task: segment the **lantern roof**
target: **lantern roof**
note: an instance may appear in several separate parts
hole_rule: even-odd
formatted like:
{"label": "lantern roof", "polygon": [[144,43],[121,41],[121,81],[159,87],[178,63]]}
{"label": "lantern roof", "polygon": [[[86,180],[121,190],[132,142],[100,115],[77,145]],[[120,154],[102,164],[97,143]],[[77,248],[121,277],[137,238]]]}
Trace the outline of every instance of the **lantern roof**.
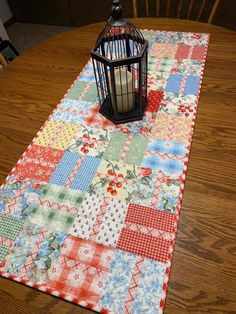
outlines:
{"label": "lantern roof", "polygon": [[119,61],[123,60],[127,58],[133,58],[142,56],[144,50],[147,44],[147,42],[144,38],[140,30],[134,25],[128,21],[123,17],[123,10],[119,0],[113,0],[113,3],[110,17],[105,27],[99,36],[92,51],[94,53],[98,56],[100,55],[102,58],[110,62],[115,61]]}

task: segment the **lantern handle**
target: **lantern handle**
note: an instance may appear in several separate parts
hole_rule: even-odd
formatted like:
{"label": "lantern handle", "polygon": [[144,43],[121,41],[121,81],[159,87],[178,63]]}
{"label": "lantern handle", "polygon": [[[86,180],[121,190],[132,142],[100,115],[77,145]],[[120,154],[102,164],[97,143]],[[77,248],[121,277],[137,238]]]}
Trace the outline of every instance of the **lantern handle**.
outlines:
{"label": "lantern handle", "polygon": [[124,25],[128,22],[127,21],[123,16],[123,10],[122,5],[121,5],[119,0],[113,0],[113,4],[112,4],[110,17],[108,21],[108,24],[112,26],[117,26],[119,27]]}

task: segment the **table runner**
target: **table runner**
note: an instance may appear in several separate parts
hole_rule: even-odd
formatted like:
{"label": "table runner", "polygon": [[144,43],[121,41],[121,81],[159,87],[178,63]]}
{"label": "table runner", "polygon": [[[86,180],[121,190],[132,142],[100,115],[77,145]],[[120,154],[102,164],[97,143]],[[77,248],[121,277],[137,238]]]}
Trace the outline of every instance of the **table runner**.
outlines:
{"label": "table runner", "polygon": [[1,186],[0,193],[0,274],[3,276],[102,313],[161,313],[164,307],[177,228],[192,137],[209,38],[209,34],[153,31],[144,30],[143,34],[149,43],[148,78],[148,105],[143,120],[116,126],[99,114],[99,106],[91,61],[90,60],[41,129]]}

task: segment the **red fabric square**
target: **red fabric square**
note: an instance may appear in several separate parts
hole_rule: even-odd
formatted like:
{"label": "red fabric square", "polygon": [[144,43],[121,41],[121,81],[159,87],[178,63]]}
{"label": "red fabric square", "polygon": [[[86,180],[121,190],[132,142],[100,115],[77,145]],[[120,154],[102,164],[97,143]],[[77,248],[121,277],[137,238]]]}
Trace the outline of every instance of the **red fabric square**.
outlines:
{"label": "red fabric square", "polygon": [[19,175],[23,177],[37,180],[47,182],[51,176],[55,169],[57,165],[60,161],[64,153],[64,151],[52,148],[44,147],[36,145],[32,145],[26,152],[22,158],[15,167],[12,173]]}
{"label": "red fabric square", "polygon": [[204,56],[205,54],[206,48],[202,46],[196,46],[193,48],[192,57],[190,57],[194,60],[204,60]]}
{"label": "red fabric square", "polygon": [[164,95],[162,91],[156,91],[150,90],[148,97],[148,102],[146,111],[151,112],[157,112]]}
{"label": "red fabric square", "polygon": [[40,146],[36,145],[32,145],[26,152],[24,156],[24,158],[28,157],[29,158],[37,160],[42,160],[48,163],[57,164],[58,164],[62,157],[64,153],[64,151],[57,149],[49,147]]}
{"label": "red fabric square", "polygon": [[142,256],[148,258],[156,260],[160,262],[167,262],[171,255],[172,245],[172,241],[166,240],[148,235],[147,234],[143,234],[124,228],[121,233],[119,239],[117,247],[122,250]]}
{"label": "red fabric square", "polygon": [[176,59],[184,59],[188,58],[189,53],[190,49],[190,46],[188,45],[179,45],[176,53]]}
{"label": "red fabric square", "polygon": [[49,280],[45,287],[68,294],[72,298],[76,297],[79,301],[83,301],[94,304],[98,303],[100,297],[103,291],[105,281],[113,255],[114,249],[72,236],[68,236],[68,237],[63,245],[60,257],[52,266],[49,273]]}
{"label": "red fabric square", "polygon": [[149,227],[155,228],[163,231],[170,232],[174,232],[176,227],[175,225],[176,223],[176,216],[173,214],[162,211],[148,207],[134,204],[129,204],[128,211],[125,220],[125,222],[130,222]]}

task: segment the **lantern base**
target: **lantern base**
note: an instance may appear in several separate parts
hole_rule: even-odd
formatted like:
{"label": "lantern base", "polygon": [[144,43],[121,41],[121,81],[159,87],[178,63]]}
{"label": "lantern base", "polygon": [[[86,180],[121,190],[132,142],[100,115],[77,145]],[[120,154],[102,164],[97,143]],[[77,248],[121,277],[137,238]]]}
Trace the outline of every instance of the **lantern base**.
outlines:
{"label": "lantern base", "polygon": [[143,107],[141,112],[140,114],[139,101],[139,96],[136,92],[135,95],[135,102],[134,109],[129,112],[125,113],[117,113],[117,115],[114,114],[114,111],[111,105],[110,97],[107,97],[104,101],[100,108],[99,112],[104,116],[115,124],[122,124],[135,121],[142,120],[147,103],[147,99],[144,97],[142,97],[142,101]]}

